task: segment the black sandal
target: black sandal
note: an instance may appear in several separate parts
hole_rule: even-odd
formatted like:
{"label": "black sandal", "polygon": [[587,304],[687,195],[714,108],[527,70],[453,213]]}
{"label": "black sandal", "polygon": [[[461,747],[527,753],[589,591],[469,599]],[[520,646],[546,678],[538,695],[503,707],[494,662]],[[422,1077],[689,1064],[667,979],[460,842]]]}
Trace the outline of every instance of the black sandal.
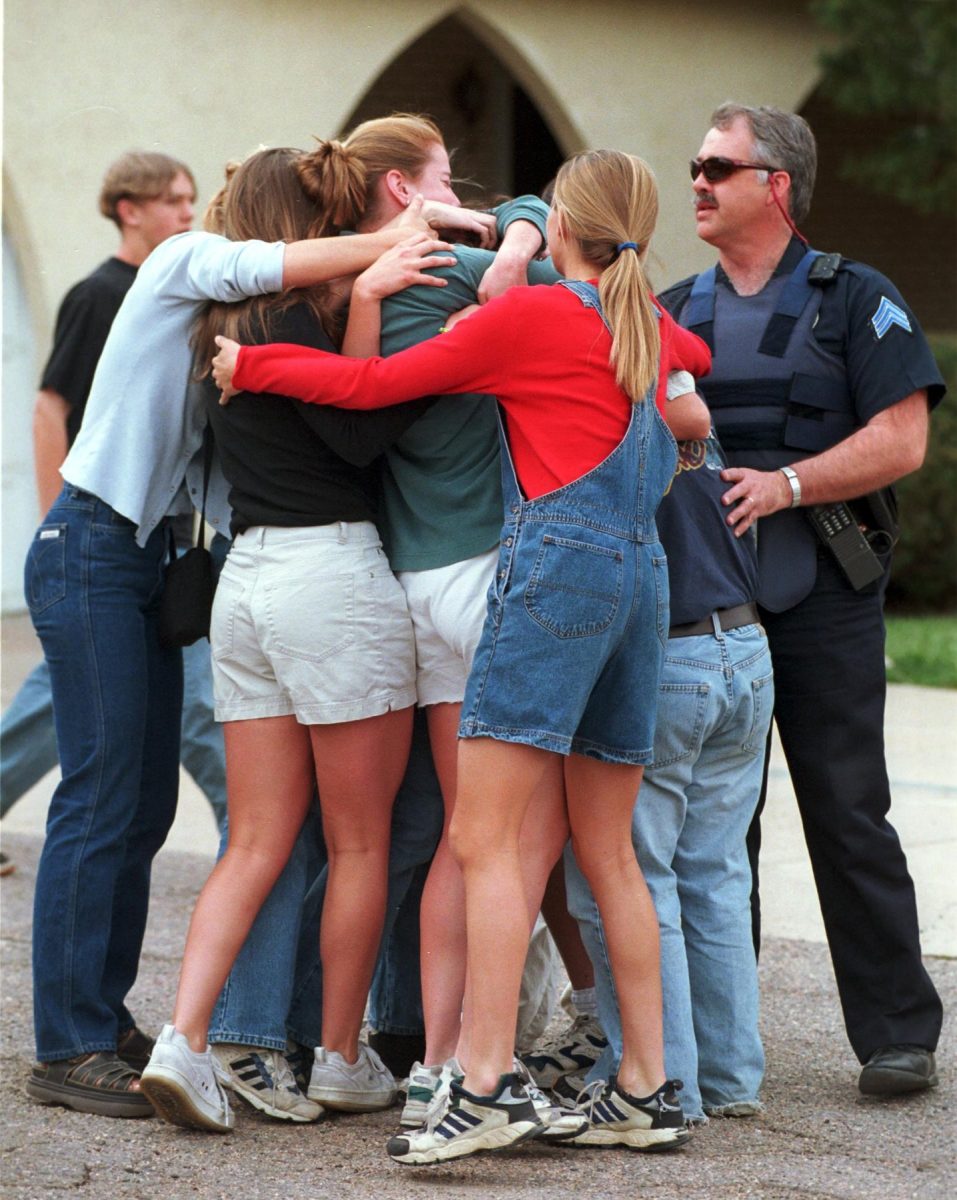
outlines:
{"label": "black sandal", "polygon": [[100,1051],[70,1059],[36,1064],[26,1086],[27,1094],[42,1103],[63,1105],[76,1111],[114,1117],[132,1118],[152,1116],[154,1111],[147,1097],[138,1090],[132,1090],[140,1075],[111,1051]]}
{"label": "black sandal", "polygon": [[150,1059],[155,1044],[155,1040],[146,1035],[138,1027],[133,1026],[118,1037],[116,1056],[138,1073],[142,1073]]}

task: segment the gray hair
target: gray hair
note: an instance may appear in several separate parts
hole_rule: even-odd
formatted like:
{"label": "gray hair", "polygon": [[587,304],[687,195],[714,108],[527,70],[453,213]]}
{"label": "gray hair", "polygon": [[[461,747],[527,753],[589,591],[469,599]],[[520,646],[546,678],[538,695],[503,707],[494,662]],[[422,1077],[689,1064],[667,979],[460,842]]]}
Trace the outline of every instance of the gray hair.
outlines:
{"label": "gray hair", "polygon": [[817,157],[814,135],[806,121],[798,115],[770,106],[756,107],[727,102],[716,109],[711,117],[711,125],[724,131],[740,118],[746,121],[752,133],[755,158],[789,174],[791,181],[789,204],[790,214],[796,224],[803,222],[809,211],[816,173]]}

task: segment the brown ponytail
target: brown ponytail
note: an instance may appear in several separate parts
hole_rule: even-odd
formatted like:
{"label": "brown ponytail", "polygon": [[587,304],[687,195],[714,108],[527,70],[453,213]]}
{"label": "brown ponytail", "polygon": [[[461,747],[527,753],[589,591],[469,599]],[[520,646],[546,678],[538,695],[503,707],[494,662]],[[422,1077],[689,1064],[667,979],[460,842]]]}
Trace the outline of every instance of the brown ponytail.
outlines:
{"label": "brown ponytail", "polygon": [[361,160],[338,140],[317,140],[316,148],[300,157],[296,167],[303,190],[325,215],[325,226],[321,235],[328,235],[343,229],[354,229],[365,209],[367,189],[365,171]]}
{"label": "brown ponytail", "polygon": [[[235,241],[257,240],[289,243],[320,236],[327,224],[325,211],[304,188],[299,169],[304,152],[293,148],[276,148],[257,151],[241,163],[229,163],[226,168],[226,183],[209,205],[204,222],[207,229]],[[251,298],[234,303],[212,302],[205,306],[195,325],[192,339],[197,376],[208,374],[210,360],[216,352],[214,337],[219,332],[242,342],[267,341],[273,318],[294,303],[305,303],[331,335],[335,329],[327,287],[319,286]]]}

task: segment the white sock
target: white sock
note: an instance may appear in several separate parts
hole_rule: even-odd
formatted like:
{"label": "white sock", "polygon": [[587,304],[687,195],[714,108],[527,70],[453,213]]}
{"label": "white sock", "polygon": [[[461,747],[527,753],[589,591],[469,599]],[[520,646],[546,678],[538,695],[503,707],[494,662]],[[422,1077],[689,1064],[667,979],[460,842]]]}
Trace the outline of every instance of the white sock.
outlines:
{"label": "white sock", "polygon": [[589,988],[579,990],[573,989],[571,995],[571,1001],[578,1013],[591,1016],[597,1016],[598,1010],[596,988],[593,986]]}

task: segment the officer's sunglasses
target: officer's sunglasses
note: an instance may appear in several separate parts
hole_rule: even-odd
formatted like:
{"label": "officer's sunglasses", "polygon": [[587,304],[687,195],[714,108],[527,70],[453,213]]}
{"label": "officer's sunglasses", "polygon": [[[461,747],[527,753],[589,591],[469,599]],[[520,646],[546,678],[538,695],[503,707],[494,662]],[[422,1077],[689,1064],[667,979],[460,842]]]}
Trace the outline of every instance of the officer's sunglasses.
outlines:
{"label": "officer's sunglasses", "polygon": [[753,163],[740,161],[720,156],[713,156],[703,159],[694,158],[690,162],[690,171],[693,182],[702,174],[707,182],[712,183],[724,181],[733,174],[742,169],[755,169],[773,172],[780,169],[765,164]]}

